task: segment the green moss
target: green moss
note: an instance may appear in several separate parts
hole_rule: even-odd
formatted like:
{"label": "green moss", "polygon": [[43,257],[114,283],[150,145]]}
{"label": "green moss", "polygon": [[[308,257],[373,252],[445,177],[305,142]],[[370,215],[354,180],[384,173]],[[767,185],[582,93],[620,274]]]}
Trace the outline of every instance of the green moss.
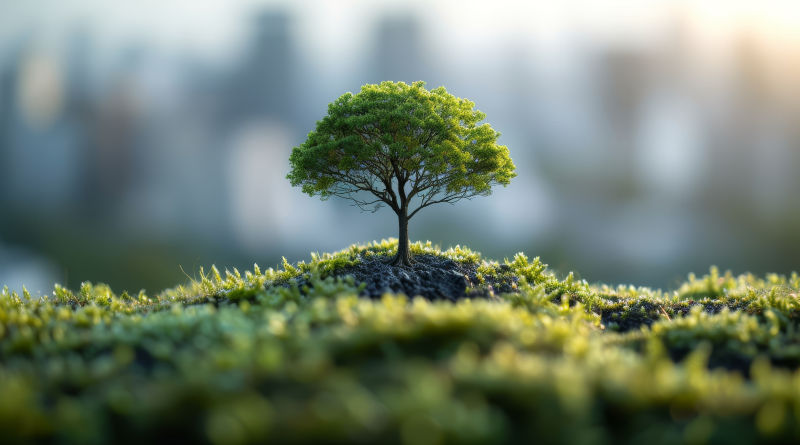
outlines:
{"label": "green moss", "polygon": [[794,441],[800,431],[796,409],[800,404],[800,334],[797,323],[800,282],[796,273],[788,277],[721,274],[714,268],[702,278],[692,276],[674,292],[624,286],[591,285],[572,276],[560,280],[537,258],[531,261],[521,254],[501,263],[482,259],[480,254],[461,247],[442,251],[425,242],[412,245],[412,255],[432,254],[476,267],[483,286],[493,286],[496,298],[438,302],[391,293],[376,301],[358,298],[363,285],[336,273],[370,256],[392,257],[397,243],[385,240],[331,254],[312,255],[310,262],[284,263],[279,270],[225,271],[203,269],[186,284],[154,294],[116,294],[107,285],[85,282],[74,292],[56,284],[52,298],[5,290],[0,293],[0,431],[5,442],[95,443],[153,441],[179,431],[183,441],[223,444],[271,442],[476,443],[599,443],[637,442],[668,443],[750,443]]}

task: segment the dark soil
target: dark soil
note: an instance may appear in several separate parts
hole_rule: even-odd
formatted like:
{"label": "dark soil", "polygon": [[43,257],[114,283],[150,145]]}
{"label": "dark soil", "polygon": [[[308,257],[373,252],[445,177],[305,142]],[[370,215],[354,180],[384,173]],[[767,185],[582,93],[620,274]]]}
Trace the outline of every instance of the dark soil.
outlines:
{"label": "dark soil", "polygon": [[[476,275],[478,264],[460,264],[452,260],[433,255],[417,255],[412,258],[413,266],[409,268],[404,268],[389,266],[385,257],[364,258],[360,263],[337,272],[337,276],[352,275],[357,283],[367,283],[361,295],[377,299],[387,292],[402,293],[408,296],[420,295],[431,300],[443,300],[455,301],[461,298],[494,297],[494,290],[502,291],[497,284],[479,287],[479,282]],[[511,286],[500,284],[503,288]],[[299,283],[301,287],[307,283]]]}

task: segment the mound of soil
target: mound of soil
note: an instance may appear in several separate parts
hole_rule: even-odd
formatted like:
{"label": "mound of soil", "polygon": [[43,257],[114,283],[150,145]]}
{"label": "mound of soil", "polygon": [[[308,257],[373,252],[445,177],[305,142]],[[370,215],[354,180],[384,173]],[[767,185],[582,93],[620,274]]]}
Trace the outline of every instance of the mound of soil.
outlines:
{"label": "mound of soil", "polygon": [[478,288],[479,282],[476,275],[477,265],[461,264],[439,256],[422,254],[412,257],[413,266],[409,268],[392,267],[384,263],[385,257],[363,258],[358,265],[348,267],[337,273],[337,276],[352,275],[357,283],[367,283],[362,295],[375,299],[380,298],[385,292],[403,293],[409,296],[420,295],[431,300],[443,299],[453,301],[466,297],[493,297],[495,288],[490,285]]}

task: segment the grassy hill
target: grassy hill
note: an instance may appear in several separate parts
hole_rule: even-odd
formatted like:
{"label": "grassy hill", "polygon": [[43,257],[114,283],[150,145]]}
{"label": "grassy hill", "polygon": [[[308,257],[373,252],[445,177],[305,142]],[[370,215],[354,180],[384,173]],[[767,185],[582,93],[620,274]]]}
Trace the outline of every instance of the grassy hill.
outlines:
{"label": "grassy hill", "polygon": [[452,302],[388,293],[377,299],[359,297],[366,285],[340,276],[359,263],[392,255],[397,243],[386,241],[312,257],[312,261],[264,271],[202,271],[187,284],[155,294],[116,294],[104,284],[83,283],[77,293],[57,285],[52,296],[33,296],[4,290],[0,296],[0,435],[2,443],[104,443],[193,442],[219,445],[257,443],[368,443],[429,444],[462,443],[705,444],[783,443],[800,441],[800,331],[798,327],[800,276],[720,274],[715,268],[700,278],[692,276],[674,292],[624,286],[591,285],[568,276],[560,281],[538,260],[520,254],[499,264],[463,247],[440,252],[428,243],[412,245],[412,254],[443,257],[473,270],[469,297]]}

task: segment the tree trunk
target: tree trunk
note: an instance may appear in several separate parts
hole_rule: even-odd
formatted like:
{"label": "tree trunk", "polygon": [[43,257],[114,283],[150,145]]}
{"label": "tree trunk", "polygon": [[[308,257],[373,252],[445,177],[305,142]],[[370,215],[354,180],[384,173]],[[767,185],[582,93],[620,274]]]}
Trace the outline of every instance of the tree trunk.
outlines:
{"label": "tree trunk", "polygon": [[408,219],[405,210],[398,214],[399,224],[399,233],[398,250],[396,256],[387,264],[398,267],[410,267],[412,264],[410,257],[408,227]]}

